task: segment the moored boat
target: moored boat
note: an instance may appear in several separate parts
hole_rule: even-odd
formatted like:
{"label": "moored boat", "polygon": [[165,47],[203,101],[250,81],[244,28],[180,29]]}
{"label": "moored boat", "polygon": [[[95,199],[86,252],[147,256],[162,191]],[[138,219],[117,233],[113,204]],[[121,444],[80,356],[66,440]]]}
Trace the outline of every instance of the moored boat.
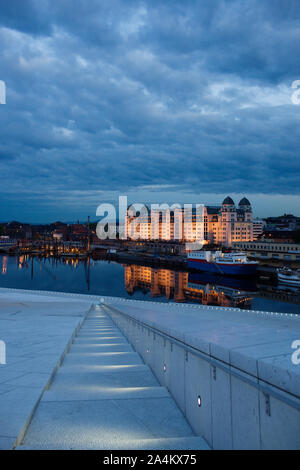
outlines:
{"label": "moored boat", "polygon": [[285,267],[283,268],[278,268],[277,271],[277,277],[279,282],[293,286],[300,287],[300,269],[294,270],[293,270],[289,268]]}
{"label": "moored boat", "polygon": [[220,251],[208,251],[203,250],[199,251],[194,251],[187,254],[187,261],[188,267],[198,270],[225,275],[240,276],[255,276],[258,262],[249,260],[246,254],[241,252],[236,252],[224,253]]}

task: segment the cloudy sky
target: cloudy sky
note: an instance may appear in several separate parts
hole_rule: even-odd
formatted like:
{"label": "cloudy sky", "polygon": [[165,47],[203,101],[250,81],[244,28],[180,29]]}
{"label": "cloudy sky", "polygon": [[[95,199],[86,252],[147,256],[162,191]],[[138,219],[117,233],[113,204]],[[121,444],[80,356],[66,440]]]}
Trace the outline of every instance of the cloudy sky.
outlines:
{"label": "cloudy sky", "polygon": [[0,168],[2,179],[0,190],[0,221],[15,219],[32,222],[84,219],[89,214],[94,220],[98,204],[116,200],[119,194],[128,195],[130,202],[185,202],[219,204],[228,193],[236,200],[245,195],[252,201],[255,215],[264,216],[290,212],[300,215],[300,144],[300,106],[292,102],[292,82],[300,79],[300,4],[299,0],[45,0],[0,0],[0,79],[6,83],[6,105],[0,105]]}

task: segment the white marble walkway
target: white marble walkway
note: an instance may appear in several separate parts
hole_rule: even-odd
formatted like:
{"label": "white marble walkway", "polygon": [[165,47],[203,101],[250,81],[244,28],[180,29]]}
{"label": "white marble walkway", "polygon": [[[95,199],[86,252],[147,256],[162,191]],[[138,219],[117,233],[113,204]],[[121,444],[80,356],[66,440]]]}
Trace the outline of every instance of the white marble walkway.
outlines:
{"label": "white marble walkway", "polygon": [[161,387],[152,373],[102,308],[98,306],[89,313],[62,365],[58,370],[50,387],[43,395],[22,443],[17,449],[184,449],[209,449],[203,438],[195,436],[190,426],[165,387]]}
{"label": "white marble walkway", "polygon": [[10,290],[0,289],[0,340],[6,345],[6,358],[1,358],[0,369],[0,449],[10,449],[22,435],[35,408],[44,390],[63,357],[74,334],[81,324],[85,315],[92,305],[91,300],[56,297],[52,295],[37,295],[28,291],[13,292]]}

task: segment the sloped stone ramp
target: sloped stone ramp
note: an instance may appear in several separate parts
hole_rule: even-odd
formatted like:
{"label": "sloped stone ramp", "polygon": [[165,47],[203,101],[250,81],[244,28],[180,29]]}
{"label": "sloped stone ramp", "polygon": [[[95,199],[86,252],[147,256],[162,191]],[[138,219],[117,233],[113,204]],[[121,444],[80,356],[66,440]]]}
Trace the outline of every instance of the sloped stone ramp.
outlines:
{"label": "sloped stone ramp", "polygon": [[44,393],[22,442],[17,448],[18,450],[37,449],[125,449],[201,450],[210,448],[200,436],[195,436],[190,426],[165,387],[160,386],[150,369],[142,360],[110,318],[100,306],[96,306],[88,315],[48,390]]}

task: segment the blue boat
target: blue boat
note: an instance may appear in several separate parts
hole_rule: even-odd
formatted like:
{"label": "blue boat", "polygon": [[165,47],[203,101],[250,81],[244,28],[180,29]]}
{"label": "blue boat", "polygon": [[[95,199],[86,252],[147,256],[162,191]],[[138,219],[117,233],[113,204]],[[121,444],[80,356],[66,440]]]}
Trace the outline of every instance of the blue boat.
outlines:
{"label": "blue boat", "polygon": [[239,276],[255,276],[258,263],[257,261],[249,261],[245,253],[237,252],[224,253],[220,251],[206,251],[202,250],[200,251],[195,251],[188,253],[187,260],[188,268],[222,275]]}

